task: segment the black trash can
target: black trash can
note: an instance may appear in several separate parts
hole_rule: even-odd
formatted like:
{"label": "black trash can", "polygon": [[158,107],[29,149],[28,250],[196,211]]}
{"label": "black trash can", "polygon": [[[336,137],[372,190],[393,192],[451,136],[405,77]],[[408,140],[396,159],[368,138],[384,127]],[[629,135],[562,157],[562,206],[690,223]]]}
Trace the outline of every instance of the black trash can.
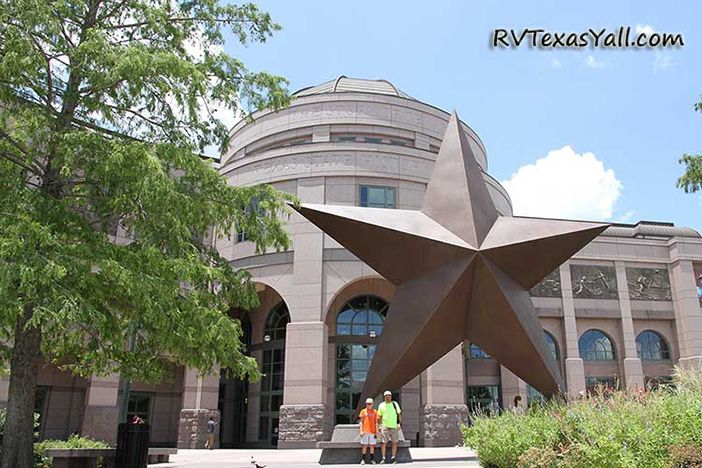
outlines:
{"label": "black trash can", "polygon": [[149,424],[120,423],[118,427],[118,432],[115,464],[116,468],[147,468],[150,428]]}

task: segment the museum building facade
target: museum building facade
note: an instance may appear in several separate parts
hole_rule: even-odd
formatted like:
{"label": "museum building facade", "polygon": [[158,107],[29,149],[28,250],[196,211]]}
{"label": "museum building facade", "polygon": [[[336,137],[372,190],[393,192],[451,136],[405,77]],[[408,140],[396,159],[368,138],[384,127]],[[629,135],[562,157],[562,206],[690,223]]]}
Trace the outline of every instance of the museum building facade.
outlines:
{"label": "museum building facade", "polygon": [[[248,352],[257,359],[265,376],[257,383],[245,383],[229,376],[225,368],[216,375],[200,376],[194,369],[174,368],[172,381],[156,385],[132,383],[128,411],[152,422],[152,445],[192,448],[204,446],[206,421],[211,414],[218,419],[220,447],[314,447],[316,441],[329,439],[334,424],[353,422],[362,387],[395,287],[296,212],[287,221],[294,247],[286,252],[257,254],[243,231],[213,240],[221,254],[235,266],[252,272],[261,303],[254,311],[232,310],[230,315],[241,320]],[[668,380],[674,364],[702,368],[702,237],[695,230],[664,223],[642,221],[633,225],[616,223],[531,290],[532,300],[543,327],[545,338],[564,376],[567,394],[574,398],[601,385],[626,388],[646,388]],[[220,171],[232,185],[270,184],[309,203],[407,209],[419,209],[450,114],[409,96],[387,81],[341,78],[298,91],[291,106],[276,112],[262,111],[232,128],[230,150],[220,158]],[[541,395],[476,346],[465,341],[400,389],[393,389],[403,409],[403,433],[412,443],[428,446],[454,445],[459,437],[457,425],[466,409],[494,411],[496,406],[508,407],[516,394],[531,402]],[[47,365],[42,369],[37,405],[43,438],[64,438],[75,431],[114,443],[121,388],[119,376],[79,378]],[[500,215],[512,216],[511,199],[498,181],[489,176],[485,148],[474,130],[462,125]],[[0,384],[0,401],[7,398],[7,377]]]}

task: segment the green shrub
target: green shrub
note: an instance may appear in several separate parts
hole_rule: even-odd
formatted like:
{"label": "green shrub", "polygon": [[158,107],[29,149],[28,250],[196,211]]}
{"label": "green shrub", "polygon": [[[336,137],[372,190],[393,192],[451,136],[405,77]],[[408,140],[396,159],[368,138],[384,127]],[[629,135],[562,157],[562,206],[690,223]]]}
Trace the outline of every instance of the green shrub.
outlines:
{"label": "green shrub", "polygon": [[46,440],[34,444],[34,450],[35,468],[51,468],[52,464],[51,457],[46,456],[44,452],[49,449],[99,449],[110,448],[107,443],[76,435],[72,435],[66,440]]}
{"label": "green shrub", "polygon": [[551,402],[530,409],[525,415],[503,414],[497,417],[475,416],[472,427],[463,428],[465,444],[474,449],[483,465],[497,467],[641,467],[702,466],[693,451],[688,460],[681,455],[691,447],[702,447],[702,373],[676,369],[673,386],[650,392],[602,392],[584,401],[564,402]]}

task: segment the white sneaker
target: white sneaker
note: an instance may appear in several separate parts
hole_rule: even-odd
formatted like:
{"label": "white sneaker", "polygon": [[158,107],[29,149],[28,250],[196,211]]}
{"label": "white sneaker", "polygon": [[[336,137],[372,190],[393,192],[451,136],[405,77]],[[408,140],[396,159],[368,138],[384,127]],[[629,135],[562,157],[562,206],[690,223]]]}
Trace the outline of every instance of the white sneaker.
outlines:
{"label": "white sneaker", "polygon": [[362,458],[360,462],[361,465],[365,465],[366,463],[365,458]]}

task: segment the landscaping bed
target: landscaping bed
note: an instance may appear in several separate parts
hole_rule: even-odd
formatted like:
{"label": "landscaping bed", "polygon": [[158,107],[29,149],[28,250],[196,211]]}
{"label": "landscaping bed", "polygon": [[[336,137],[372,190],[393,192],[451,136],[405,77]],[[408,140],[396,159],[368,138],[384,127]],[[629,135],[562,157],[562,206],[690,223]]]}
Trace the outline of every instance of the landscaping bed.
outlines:
{"label": "landscaping bed", "polygon": [[506,412],[497,417],[475,416],[471,427],[462,427],[465,444],[475,450],[481,463],[488,467],[666,467],[702,467],[702,373],[677,368],[672,383],[653,391],[609,391],[603,389],[586,399],[567,403],[554,401],[532,406],[523,416]]}

